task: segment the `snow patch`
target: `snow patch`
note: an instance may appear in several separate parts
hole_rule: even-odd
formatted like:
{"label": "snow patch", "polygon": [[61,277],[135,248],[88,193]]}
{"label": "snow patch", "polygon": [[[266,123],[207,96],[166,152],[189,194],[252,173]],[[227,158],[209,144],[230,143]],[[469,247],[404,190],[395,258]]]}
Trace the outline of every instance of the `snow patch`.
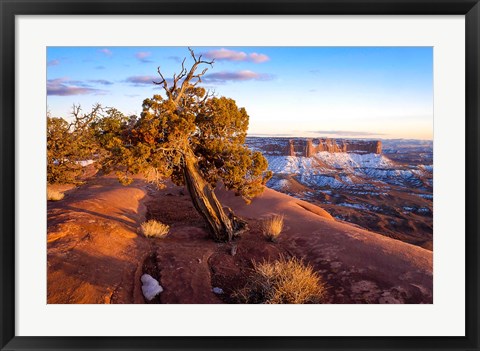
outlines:
{"label": "snow patch", "polygon": [[218,294],[222,294],[224,293],[223,289],[222,289],[218,287],[215,287],[212,289],[213,293]]}
{"label": "snow patch", "polygon": [[411,193],[412,195],[416,195],[422,198],[428,199],[431,200],[433,199],[433,195],[429,194],[425,194]]}
{"label": "snow patch", "polygon": [[94,163],[94,160],[90,160],[92,159],[88,160],[76,161],[77,164],[83,167],[85,167],[89,165]]}
{"label": "snow patch", "polygon": [[[296,175],[298,180],[302,183],[309,186],[337,188],[351,188],[360,184],[365,185],[364,179],[372,179],[386,187],[387,184],[401,186],[414,187],[425,190],[432,186],[432,177],[433,167],[429,165],[410,166],[408,167],[398,164],[381,154],[333,153],[323,151],[317,153],[311,157],[297,156],[285,156],[265,155],[269,165],[269,169],[275,174],[287,174]],[[285,189],[286,182],[270,181],[268,186],[281,191]]]}
{"label": "snow patch", "polygon": [[163,288],[160,285],[158,281],[148,274],[143,274],[141,278],[142,286],[142,291],[145,298],[149,301],[150,301],[156,296],[162,292],[163,292]]}
{"label": "snow patch", "polygon": [[[312,157],[294,156],[273,156],[269,155],[265,156],[269,164],[269,169],[275,173],[284,174],[317,174],[334,169],[340,169],[353,173],[355,169],[369,168],[380,169],[390,169],[395,167],[394,163],[382,155],[376,154],[335,153],[325,152],[319,152]],[[350,182],[350,179],[346,177],[345,181]]]}
{"label": "snow patch", "polygon": [[390,168],[394,167],[394,163],[384,156],[380,154],[373,154],[341,153],[319,152],[313,156],[321,161],[325,163],[329,166],[334,168],[346,170],[352,170],[356,168]]}

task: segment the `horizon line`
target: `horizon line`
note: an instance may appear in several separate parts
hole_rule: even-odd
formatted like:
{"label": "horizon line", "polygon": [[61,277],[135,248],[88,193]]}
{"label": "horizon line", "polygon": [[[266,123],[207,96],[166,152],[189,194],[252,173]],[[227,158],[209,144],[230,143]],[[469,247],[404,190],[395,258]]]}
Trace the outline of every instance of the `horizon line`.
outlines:
{"label": "horizon line", "polygon": [[411,140],[432,141],[433,143],[433,138],[426,138],[404,137],[384,137],[380,138],[368,137],[352,137],[354,136],[348,137],[349,136],[341,137],[315,136],[294,135],[290,134],[276,134],[254,133],[247,133],[247,137],[270,138],[300,138],[313,139],[317,138],[332,139],[348,139],[352,140],[356,139],[369,140]]}

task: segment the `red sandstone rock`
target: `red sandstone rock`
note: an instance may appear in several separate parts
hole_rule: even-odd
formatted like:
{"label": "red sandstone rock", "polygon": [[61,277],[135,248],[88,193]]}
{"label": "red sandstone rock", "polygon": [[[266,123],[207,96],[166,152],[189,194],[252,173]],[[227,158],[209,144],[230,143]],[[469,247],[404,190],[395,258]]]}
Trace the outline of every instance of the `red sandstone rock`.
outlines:
{"label": "red sandstone rock", "polygon": [[262,151],[263,152],[268,155],[285,156],[297,156],[312,157],[315,153],[322,152],[329,152],[333,153],[342,152],[356,153],[365,154],[370,153],[381,154],[382,150],[382,145],[381,141],[355,140],[321,138],[307,139],[297,138],[293,139],[281,138],[276,138],[269,144],[267,143],[261,147]]}

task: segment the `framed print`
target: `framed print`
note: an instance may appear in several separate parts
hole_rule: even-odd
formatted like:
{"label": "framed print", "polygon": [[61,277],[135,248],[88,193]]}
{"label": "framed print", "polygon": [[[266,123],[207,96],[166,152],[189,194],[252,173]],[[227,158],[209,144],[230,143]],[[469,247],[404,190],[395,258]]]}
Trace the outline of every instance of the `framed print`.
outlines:
{"label": "framed print", "polygon": [[478,349],[478,209],[479,1],[359,1],[337,2],[317,0],[310,2],[179,1],[97,2],[2,1],[1,6],[2,28],[1,235],[1,349],[313,349]]}

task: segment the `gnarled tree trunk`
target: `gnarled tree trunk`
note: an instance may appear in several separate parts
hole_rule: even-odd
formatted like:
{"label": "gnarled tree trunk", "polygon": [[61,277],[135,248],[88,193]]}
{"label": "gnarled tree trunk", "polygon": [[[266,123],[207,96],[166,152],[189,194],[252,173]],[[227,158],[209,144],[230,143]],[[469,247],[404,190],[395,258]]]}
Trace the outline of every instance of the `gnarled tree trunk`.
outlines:
{"label": "gnarled tree trunk", "polygon": [[193,153],[188,153],[184,155],[184,171],[185,182],[193,203],[196,209],[202,216],[208,225],[211,234],[214,240],[226,242],[232,240],[234,236],[240,234],[240,232],[246,229],[246,222],[233,215],[232,211],[227,214],[216,197],[212,188],[203,178],[198,168],[197,161]]}

